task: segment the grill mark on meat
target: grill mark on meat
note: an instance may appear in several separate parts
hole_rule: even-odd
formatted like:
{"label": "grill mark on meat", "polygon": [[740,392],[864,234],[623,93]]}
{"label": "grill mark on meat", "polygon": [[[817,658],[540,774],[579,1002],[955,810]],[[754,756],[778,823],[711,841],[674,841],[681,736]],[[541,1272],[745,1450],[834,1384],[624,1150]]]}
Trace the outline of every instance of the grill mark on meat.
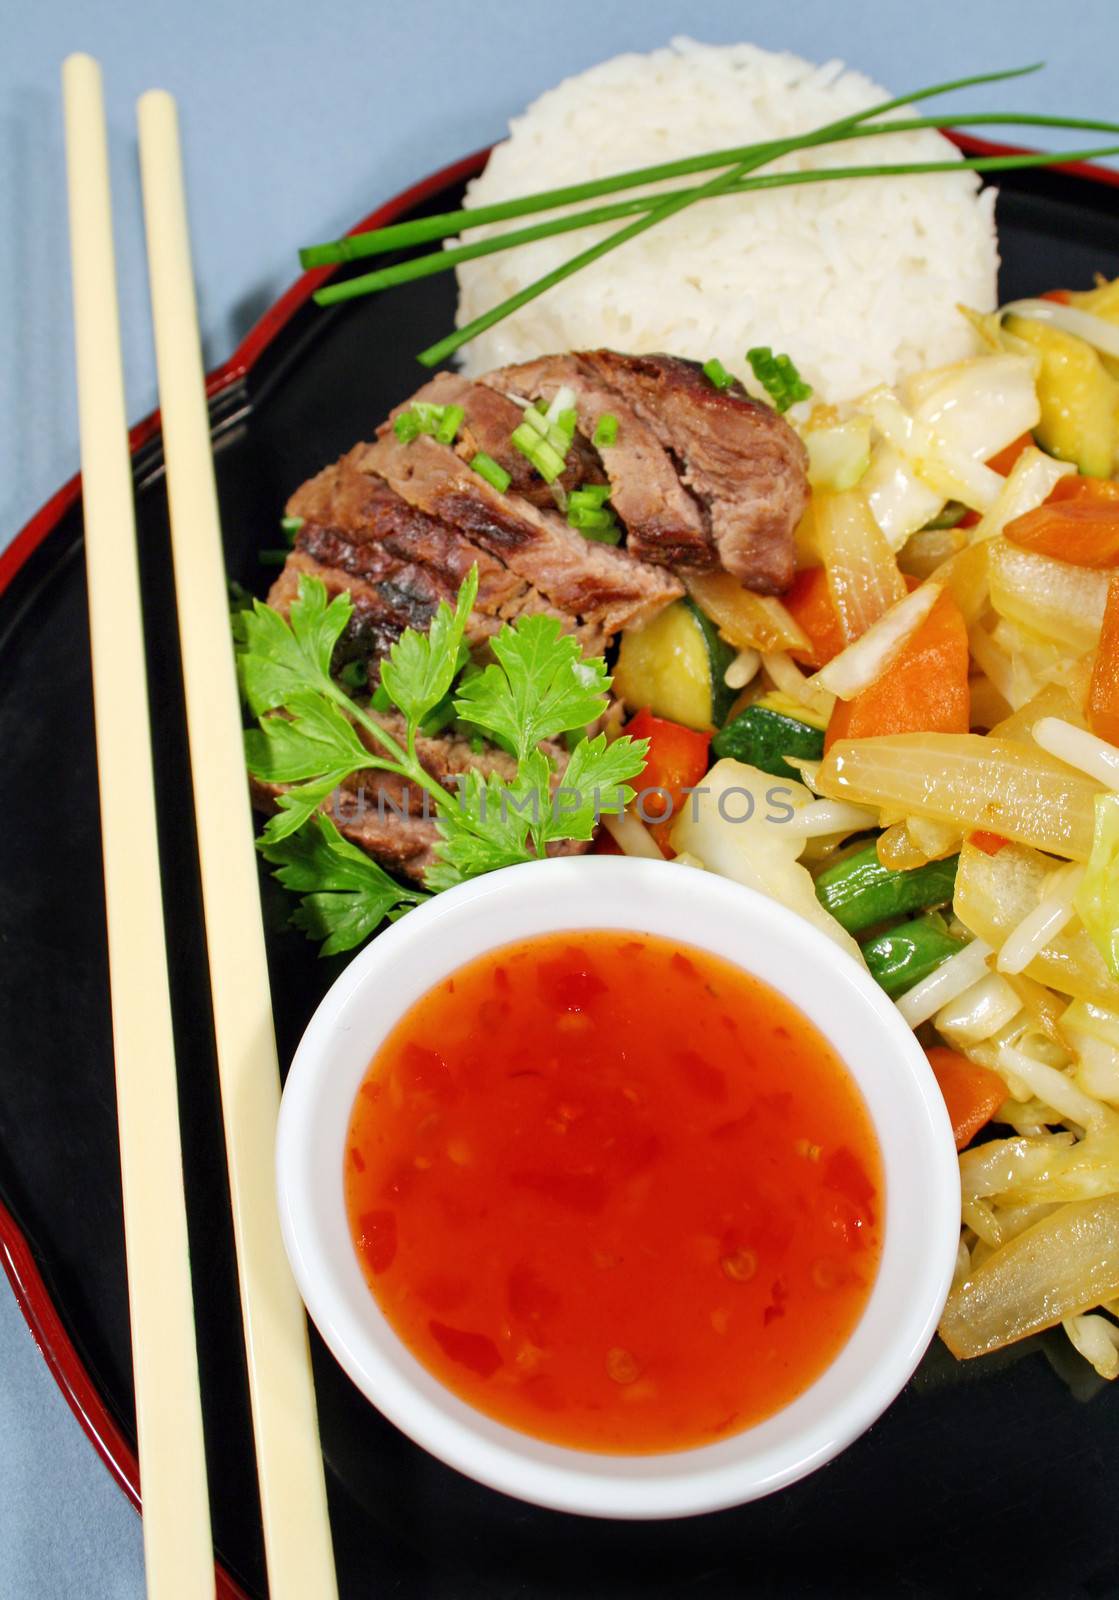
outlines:
{"label": "grill mark on meat", "polygon": [[555,608],[502,561],[468,539],[464,532],[407,504],[380,478],[360,470],[357,464],[366,446],[359,446],[297,490],[288,503],[287,514],[303,517],[293,553],[270,594],[270,602],[285,613],[296,593],[299,571],[315,572],[326,584],[330,596],[349,591],[355,607],[339,660],[362,654],[383,656],[408,625],[426,629],[441,598],[452,604],[472,564],[479,569],[479,593],[467,630],[468,644],[482,644],[505,621],[526,613],[551,613],[591,653],[599,653],[607,641],[599,623],[583,624]]}
{"label": "grill mark on meat", "polygon": [[709,529],[706,511],[686,489],[662,440],[619,391],[610,386],[590,364],[581,357],[565,353],[496,371],[482,379],[482,383],[549,402],[565,385],[574,391],[579,430],[592,439],[602,414],[611,413],[619,420],[615,445],[600,447],[601,460],[612,489],[611,502],[627,533],[628,550],[638,558],[661,565],[708,569],[718,564],[716,548]]}
{"label": "grill mark on meat", "polygon": [[761,593],[782,593],[794,576],[794,531],[807,501],[806,452],[798,436],[775,410],[750,398],[738,382],[723,390],[710,384],[696,363],[665,355],[630,356],[607,350],[580,353],[578,360],[589,365],[602,381],[622,394],[637,415],[647,422],[665,448],[672,450],[683,464],[683,482],[706,506],[721,565],[751,588]]}
{"label": "grill mark on meat", "polygon": [[557,515],[534,506],[519,496],[501,494],[465,465],[453,451],[425,435],[404,447],[391,432],[386,432],[361,456],[362,469],[380,475],[410,504],[462,530],[472,542],[498,558],[560,611],[593,622],[607,633],[648,620],[682,592],[682,585],[663,571],[643,565],[626,552],[586,540]]}

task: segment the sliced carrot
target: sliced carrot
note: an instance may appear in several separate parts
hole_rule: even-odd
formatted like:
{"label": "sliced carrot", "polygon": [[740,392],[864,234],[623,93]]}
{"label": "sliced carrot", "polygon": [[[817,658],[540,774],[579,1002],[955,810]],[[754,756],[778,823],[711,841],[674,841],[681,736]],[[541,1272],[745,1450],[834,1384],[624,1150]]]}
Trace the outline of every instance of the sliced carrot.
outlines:
{"label": "sliced carrot", "polygon": [[1112,479],[1100,479],[1077,474],[1069,474],[1059,479],[1047,500],[1048,504],[1071,501],[1119,503],[1119,482]]}
{"label": "sliced carrot", "polygon": [[1005,477],[1009,475],[1019,457],[1025,450],[1033,445],[1034,441],[1031,433],[1025,432],[989,459],[985,465]]}
{"label": "sliced carrot", "polygon": [[803,664],[819,669],[843,649],[847,642],[831,598],[824,568],[819,566],[805,569],[798,573],[791,588],[783,597],[783,604],[810,639],[812,647],[811,652],[791,651],[792,656]]}
{"label": "sliced carrot", "polygon": [[1042,293],[1039,298],[1051,300],[1058,303],[1065,304],[1070,304],[1070,295],[1068,291],[1061,289],[1053,289]]}
{"label": "sliced carrot", "polygon": [[948,590],[943,592],[920,627],[882,677],[851,701],[837,701],[825,735],[825,753],[836,740],[915,732],[966,733],[969,729],[970,697],[968,682],[969,651],[966,625],[959,607]]}
{"label": "sliced carrot", "polygon": [[963,1055],[944,1046],[934,1046],[925,1051],[942,1093],[952,1126],[957,1149],[962,1150],[991,1118],[1007,1097],[1008,1091],[1002,1079],[991,1070],[973,1062]]}
{"label": "sliced carrot", "polygon": [[990,856],[996,856],[1000,850],[1010,842],[1007,838],[997,833],[985,830],[975,830],[968,835],[969,842],[974,846]]}
{"label": "sliced carrot", "polygon": [[1022,548],[1081,567],[1106,568],[1119,565],[1119,499],[1103,498],[1076,498],[1055,503],[1049,502],[1011,520],[1004,530],[1006,539]]}
{"label": "sliced carrot", "polygon": [[1087,708],[1089,722],[1095,735],[1119,746],[1119,574],[1111,579],[1101,632],[1088,695]]}

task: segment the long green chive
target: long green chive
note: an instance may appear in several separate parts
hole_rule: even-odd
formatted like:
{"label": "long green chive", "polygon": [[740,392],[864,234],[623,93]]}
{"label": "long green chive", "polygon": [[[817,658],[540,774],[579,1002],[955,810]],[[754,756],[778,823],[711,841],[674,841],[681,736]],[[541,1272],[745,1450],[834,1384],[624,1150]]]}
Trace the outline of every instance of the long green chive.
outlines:
{"label": "long green chive", "polygon": [[551,485],[562,475],[566,465],[564,456],[552,446],[549,440],[543,437],[527,422],[522,422],[511,435],[511,442],[520,453],[525,456],[544,480]]}
{"label": "long green chive", "polygon": [[261,565],[279,567],[284,565],[290,552],[288,548],[267,548],[258,550],[258,560]]}
{"label": "long green chive", "polygon": [[593,443],[596,448],[609,448],[615,444],[618,436],[618,419],[614,414],[607,412],[601,414],[597,422],[593,437]]}
{"label": "long green chive", "polygon": [[487,453],[480,451],[474,455],[469,463],[470,468],[500,493],[505,493],[511,482],[510,474]]}
{"label": "long green chive", "polygon": [[714,357],[704,363],[702,369],[705,375],[715,388],[722,390],[729,388],[734,382],[733,377],[718,358]]}
{"label": "long green chive", "polygon": [[[554,218],[526,229],[510,231],[468,245],[444,249],[365,274],[328,285],[314,293],[315,302],[323,306],[377,292],[449,270],[462,263],[567,232],[648,212],[656,207],[658,196],[643,196]],[[1100,159],[1119,153],[1119,147],[1109,146],[1082,150],[947,160],[938,162],[865,165],[816,169],[748,177],[721,192],[728,197],[803,184],[963,171],[990,172],[1009,171]],[[836,137],[836,142],[852,137],[874,137],[916,129],[936,129],[984,120],[961,117],[951,124],[936,118],[914,119],[882,126],[865,127]],[[1022,119],[1003,115],[1002,122],[1016,122]]]}
{"label": "long green chive", "polygon": [[781,155],[826,143],[839,131],[843,131],[910,103],[978,80],[968,79],[921,89],[825,125],[811,133],[768,145],[750,159],[741,161],[694,190],[670,193],[651,211],[573,257],[458,330],[417,354],[421,364],[432,368],[455,353],[458,349],[575,273],[696,202],[724,192],[750,172]]}
{"label": "long green chive", "polygon": [[[705,171],[753,156],[766,146],[756,144],[731,148],[626,171],[603,178],[549,190],[485,207],[460,210],[407,221],[300,250],[300,259],[304,269],[354,260],[365,256],[453,236],[465,230],[571,204],[655,182]],[[1040,115],[991,113],[923,121],[921,125],[943,127],[994,121],[1031,125],[1071,127],[1119,133],[1119,125],[1088,120],[1056,118]],[[1044,64],[1039,62],[1019,68],[982,74],[936,85],[889,104],[896,106],[956,90],[1002,82],[1039,71]],[[882,106],[862,114],[863,119],[881,112]],[[904,131],[905,123],[891,124],[891,131]]]}

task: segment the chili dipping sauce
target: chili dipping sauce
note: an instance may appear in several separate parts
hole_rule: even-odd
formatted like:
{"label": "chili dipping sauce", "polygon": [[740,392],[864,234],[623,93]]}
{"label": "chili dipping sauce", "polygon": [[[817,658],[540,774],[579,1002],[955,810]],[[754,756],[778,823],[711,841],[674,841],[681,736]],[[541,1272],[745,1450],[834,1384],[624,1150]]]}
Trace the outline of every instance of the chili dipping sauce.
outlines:
{"label": "chili dipping sauce", "polygon": [[718,956],[652,936],[595,931],[542,936],[488,952],[443,980],[409,1010],[374,1057],[353,1108],[344,1163],[345,1197],[354,1244],[375,1300],[405,1345],[447,1388],[487,1415],[544,1441],[603,1453],[668,1452],[706,1444],[751,1425],[793,1400],[832,1362],[859,1320],[877,1271],[883,1226],[883,1179],[877,1140],[859,1092],[839,1057],[813,1025],[781,994]]}

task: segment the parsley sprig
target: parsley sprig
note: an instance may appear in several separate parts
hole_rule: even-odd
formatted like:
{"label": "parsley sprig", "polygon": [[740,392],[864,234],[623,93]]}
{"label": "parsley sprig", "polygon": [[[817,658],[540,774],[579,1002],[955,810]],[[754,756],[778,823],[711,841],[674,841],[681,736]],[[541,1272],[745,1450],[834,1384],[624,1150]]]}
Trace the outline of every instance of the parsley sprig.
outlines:
{"label": "parsley sprig", "polygon": [[[601,658],[587,658],[554,617],[524,616],[491,639],[492,663],[462,670],[465,628],[477,596],[478,574],[474,567],[460,588],[455,607],[441,603],[427,633],[406,629],[381,666],[381,697],[399,712],[406,728],[400,740],[331,674],[332,655],[353,611],[345,593],[329,601],[321,580],[303,573],[288,619],[261,601],[237,615],[235,630],[241,690],[259,725],[245,735],[247,765],[254,778],[283,788],[259,844],[280,882],[303,897],[294,921],[330,955],[355,947],[380,925],[436,892],[493,869],[542,857],[555,840],[590,840],[599,816],[620,811],[634,796],[628,784],[643,768],[647,744],[625,736],[608,744],[604,735],[580,740],[559,782],[543,744],[593,723],[605,707],[610,680]],[[354,774],[371,769],[396,775],[427,795],[440,838],[422,890],[400,884],[343,835],[321,808],[336,789]],[[513,778],[469,768],[453,793],[426,770],[417,749],[426,718],[450,700],[455,714],[517,758]]]}

